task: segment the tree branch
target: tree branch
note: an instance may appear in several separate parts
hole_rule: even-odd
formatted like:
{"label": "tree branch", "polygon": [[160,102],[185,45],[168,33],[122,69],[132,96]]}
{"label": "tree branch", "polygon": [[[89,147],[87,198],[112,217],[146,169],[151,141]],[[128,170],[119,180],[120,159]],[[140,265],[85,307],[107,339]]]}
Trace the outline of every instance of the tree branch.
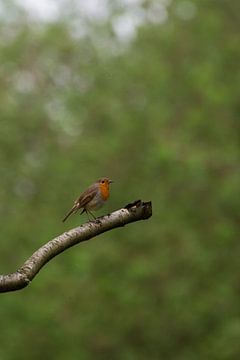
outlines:
{"label": "tree branch", "polygon": [[0,292],[7,292],[17,290],[26,287],[37,274],[44,265],[54,257],[69,248],[79,243],[90,239],[100,234],[115,228],[120,227],[135,221],[147,219],[152,216],[152,211],[151,202],[144,203],[140,199],[120,209],[103,217],[98,218],[94,221],[89,222],[66,232],[50,241],[37,250],[23,265],[23,266],[14,273],[4,275],[0,275]]}

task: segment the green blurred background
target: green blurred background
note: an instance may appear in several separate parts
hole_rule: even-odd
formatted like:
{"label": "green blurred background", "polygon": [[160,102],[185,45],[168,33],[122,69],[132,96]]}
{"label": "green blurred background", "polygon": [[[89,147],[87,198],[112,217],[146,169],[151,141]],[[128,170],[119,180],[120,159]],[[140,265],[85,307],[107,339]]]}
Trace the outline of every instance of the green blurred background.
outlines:
{"label": "green blurred background", "polygon": [[102,176],[108,176],[114,180],[110,202],[98,215],[112,211],[136,199],[153,201],[153,216],[148,220],[109,232],[65,252],[45,266],[29,287],[20,291],[0,295],[0,360],[43,359],[123,360],[192,359],[240,359],[240,252],[239,229],[240,198],[239,194],[240,174],[239,147],[240,39],[239,35],[240,13],[240,0],[162,0],[42,1],[42,8],[31,8],[31,1],[2,1],[0,5],[0,83],[0,205],[1,223],[0,274],[14,272],[36,249],[57,235],[86,221],[86,217],[73,216],[65,225],[60,220],[84,188]]}

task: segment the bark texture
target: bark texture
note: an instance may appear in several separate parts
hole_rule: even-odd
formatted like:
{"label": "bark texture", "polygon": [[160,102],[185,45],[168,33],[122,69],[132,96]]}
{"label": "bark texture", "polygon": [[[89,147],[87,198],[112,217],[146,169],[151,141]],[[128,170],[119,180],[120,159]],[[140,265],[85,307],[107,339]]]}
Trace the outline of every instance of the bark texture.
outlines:
{"label": "bark texture", "polygon": [[48,242],[33,253],[31,257],[25,261],[25,263],[16,272],[5,275],[0,275],[0,292],[7,292],[21,289],[27,286],[37,274],[44,265],[54,257],[69,248],[81,242],[86,241],[100,234],[115,228],[120,227],[135,221],[148,219],[152,214],[152,209],[151,202],[142,202],[140,199],[132,203],[125,206],[125,207],[105,216],[98,218],[94,221],[88,222],[78,227],[68,231]]}

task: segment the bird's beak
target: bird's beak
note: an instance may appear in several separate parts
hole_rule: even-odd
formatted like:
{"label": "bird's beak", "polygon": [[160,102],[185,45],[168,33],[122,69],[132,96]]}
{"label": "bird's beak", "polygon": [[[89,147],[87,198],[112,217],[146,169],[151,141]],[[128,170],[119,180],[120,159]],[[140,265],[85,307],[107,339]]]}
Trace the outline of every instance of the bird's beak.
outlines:
{"label": "bird's beak", "polygon": [[109,183],[113,183],[114,181],[113,180],[109,180]]}

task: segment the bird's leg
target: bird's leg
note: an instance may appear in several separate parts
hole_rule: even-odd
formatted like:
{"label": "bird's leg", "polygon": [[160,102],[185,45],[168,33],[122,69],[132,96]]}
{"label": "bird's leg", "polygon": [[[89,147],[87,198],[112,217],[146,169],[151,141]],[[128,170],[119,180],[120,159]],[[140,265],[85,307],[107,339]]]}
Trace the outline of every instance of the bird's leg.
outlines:
{"label": "bird's leg", "polygon": [[88,211],[90,214],[94,219],[95,221],[96,219],[96,218],[93,213],[88,210]]}
{"label": "bird's leg", "polygon": [[95,216],[88,210],[85,209],[86,214],[87,212],[88,220],[89,222],[94,221],[90,219],[89,214],[95,219],[93,220],[96,220]]}
{"label": "bird's leg", "polygon": [[94,215],[88,210],[85,208],[83,208],[82,212],[79,214],[82,215],[85,211],[88,217],[88,221],[90,222],[91,221],[89,215],[90,213],[91,215],[94,219],[96,219]]}
{"label": "bird's leg", "polygon": [[89,210],[89,212],[94,219],[96,223],[101,223],[101,222],[98,217],[96,218],[93,213],[92,214]]}

